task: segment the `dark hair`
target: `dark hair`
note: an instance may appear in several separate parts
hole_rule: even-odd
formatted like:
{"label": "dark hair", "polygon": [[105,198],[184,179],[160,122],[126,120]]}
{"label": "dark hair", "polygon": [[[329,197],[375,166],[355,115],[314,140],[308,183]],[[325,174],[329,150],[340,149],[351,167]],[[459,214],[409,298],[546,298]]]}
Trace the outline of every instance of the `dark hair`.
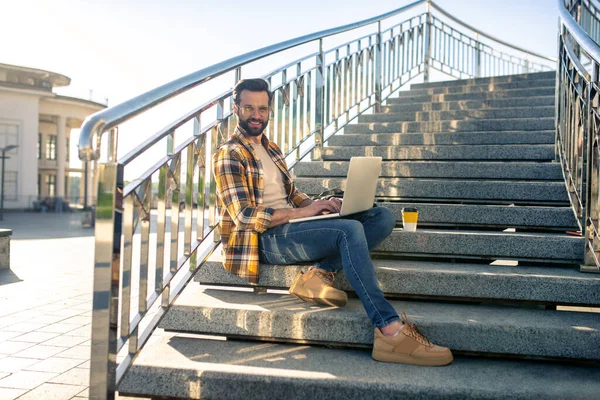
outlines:
{"label": "dark hair", "polygon": [[240,100],[240,95],[243,90],[247,90],[253,92],[266,92],[268,95],[268,102],[270,107],[272,100],[274,94],[270,91],[268,83],[264,79],[258,78],[254,79],[246,79],[239,81],[233,90],[232,94],[233,100],[235,104],[239,104]]}

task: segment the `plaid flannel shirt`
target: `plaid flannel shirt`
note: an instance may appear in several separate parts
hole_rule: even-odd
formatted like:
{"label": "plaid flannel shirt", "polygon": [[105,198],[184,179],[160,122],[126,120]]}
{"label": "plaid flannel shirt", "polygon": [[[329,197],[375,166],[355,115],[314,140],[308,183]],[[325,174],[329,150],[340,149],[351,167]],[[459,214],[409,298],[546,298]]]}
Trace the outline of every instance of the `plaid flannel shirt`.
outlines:
{"label": "plaid flannel shirt", "polygon": [[[257,160],[252,143],[244,135],[238,126],[234,133],[213,157],[213,161],[220,212],[221,235],[224,257],[223,263],[226,270],[256,284],[259,276],[259,234],[269,228],[274,209],[263,205],[264,185],[264,174],[261,162]],[[263,135],[262,144],[274,162],[284,175],[284,183],[290,206],[297,207],[309,197],[295,188],[282,153],[278,146]]]}

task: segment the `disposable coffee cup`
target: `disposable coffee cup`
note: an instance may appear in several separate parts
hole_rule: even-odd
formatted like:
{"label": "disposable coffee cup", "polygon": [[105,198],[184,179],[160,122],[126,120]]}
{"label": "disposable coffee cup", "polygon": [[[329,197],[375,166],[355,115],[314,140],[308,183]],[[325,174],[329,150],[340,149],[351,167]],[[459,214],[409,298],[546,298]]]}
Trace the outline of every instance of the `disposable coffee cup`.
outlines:
{"label": "disposable coffee cup", "polygon": [[415,208],[407,208],[402,208],[402,217],[403,227],[405,231],[409,231],[413,232],[416,231],[418,218],[418,210]]}

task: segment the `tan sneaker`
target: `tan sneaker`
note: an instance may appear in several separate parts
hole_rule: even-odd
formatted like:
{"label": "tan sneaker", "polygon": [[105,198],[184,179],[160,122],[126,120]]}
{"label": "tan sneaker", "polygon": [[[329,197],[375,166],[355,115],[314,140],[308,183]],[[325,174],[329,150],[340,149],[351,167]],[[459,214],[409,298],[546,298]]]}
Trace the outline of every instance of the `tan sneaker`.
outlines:
{"label": "tan sneaker", "polygon": [[415,324],[409,322],[405,313],[401,313],[404,324],[396,336],[392,337],[385,337],[377,327],[375,331],[374,345],[372,355],[373,359],[380,361],[387,362],[427,366],[441,366],[450,364],[453,360],[452,352],[447,348],[439,346],[433,344],[420,332]]}
{"label": "tan sneaker", "polygon": [[333,279],[336,274],[317,268],[313,268],[304,273],[300,273],[296,278],[289,290],[290,293],[309,303],[339,307],[346,306],[348,299],[346,292],[336,289],[333,285]]}

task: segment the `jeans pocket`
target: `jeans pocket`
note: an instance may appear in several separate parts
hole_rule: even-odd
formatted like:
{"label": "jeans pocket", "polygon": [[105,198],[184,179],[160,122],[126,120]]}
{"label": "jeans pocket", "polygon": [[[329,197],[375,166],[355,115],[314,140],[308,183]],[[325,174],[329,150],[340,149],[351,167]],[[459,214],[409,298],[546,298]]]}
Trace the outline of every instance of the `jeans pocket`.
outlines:
{"label": "jeans pocket", "polygon": [[278,264],[287,265],[292,263],[290,259],[286,256],[282,254],[268,251],[261,249],[259,253],[260,257],[260,261],[270,264]]}

